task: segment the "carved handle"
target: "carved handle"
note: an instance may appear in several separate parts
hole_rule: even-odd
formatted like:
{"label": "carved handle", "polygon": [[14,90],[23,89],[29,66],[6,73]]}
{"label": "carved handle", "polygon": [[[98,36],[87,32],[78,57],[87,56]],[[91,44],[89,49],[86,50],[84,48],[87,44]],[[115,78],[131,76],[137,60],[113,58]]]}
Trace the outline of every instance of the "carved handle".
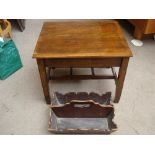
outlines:
{"label": "carved handle", "polygon": [[89,108],[90,106],[90,104],[74,104],[74,107],[77,108]]}
{"label": "carved handle", "polygon": [[75,108],[88,108],[92,106],[93,104],[94,106],[94,102],[90,100],[84,101],[76,100],[72,100],[70,103],[71,106]]}
{"label": "carved handle", "polygon": [[70,118],[100,118],[107,117],[112,111],[113,113],[113,107],[109,105],[105,106],[101,106],[100,104],[96,103],[91,100],[84,101],[82,100],[73,100],[69,103],[67,103],[63,105],[55,106],[51,107],[54,112],[55,113],[57,117]]}

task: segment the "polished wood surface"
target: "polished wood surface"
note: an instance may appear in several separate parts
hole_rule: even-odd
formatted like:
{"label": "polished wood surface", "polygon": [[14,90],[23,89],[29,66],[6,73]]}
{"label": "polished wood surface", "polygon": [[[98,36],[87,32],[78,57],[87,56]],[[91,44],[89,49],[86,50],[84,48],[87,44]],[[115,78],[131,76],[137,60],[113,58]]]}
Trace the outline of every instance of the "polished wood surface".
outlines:
{"label": "polished wood surface", "polygon": [[51,99],[50,98],[49,88],[48,83],[48,78],[46,72],[46,67],[43,60],[41,59],[37,59],[38,68],[40,76],[41,81],[44,94],[45,98],[47,104],[50,104]]}
{"label": "polished wood surface", "polygon": [[[122,91],[126,73],[129,59],[132,55],[132,54],[117,22],[113,21],[93,20],[84,21],[60,22],[50,22],[44,23],[42,30],[40,35],[34,52],[33,57],[37,59],[38,67],[42,84],[44,94],[45,98],[47,104],[51,104],[51,102],[48,83],[49,83],[49,79],[55,79],[59,80],[70,79],[74,80],[89,79],[114,79],[116,84],[116,91],[115,98],[114,102],[118,103],[120,99]],[[50,68],[54,69],[57,68],[70,68],[70,76],[61,76],[63,77],[50,76]],[[103,68],[108,67],[112,68],[113,75],[95,75],[94,70],[95,66],[97,68]],[[73,67],[78,68],[90,68],[92,72],[92,75],[73,75]],[[113,67],[119,67],[119,71],[118,76],[114,71]]]}
{"label": "polished wood surface", "polygon": [[112,21],[94,20],[89,21],[81,20],[83,21],[55,22],[48,22],[44,23],[43,27],[38,40],[37,43],[34,54],[33,53],[33,58],[92,58],[113,57],[128,57],[132,56],[132,54],[125,39],[121,30],[117,22],[116,21]]}
{"label": "polished wood surface", "polygon": [[155,19],[128,19],[128,20],[131,24],[135,26],[134,37],[137,39],[142,39],[146,37],[147,36],[152,34],[152,37],[155,32]]}
{"label": "polished wood surface", "polygon": [[129,59],[130,58],[123,58],[121,65],[119,69],[118,78],[116,81],[116,86],[115,97],[114,102],[117,103],[119,102],[122,92],[124,82],[127,70]]}
{"label": "polished wood surface", "polygon": [[69,67],[80,68],[85,68],[83,67],[87,68],[94,67],[98,68],[107,67],[113,67],[111,66],[119,67],[121,65],[122,61],[122,59],[120,58],[87,58],[83,59],[79,58],[75,59],[76,58],[68,59],[70,58],[67,58],[63,59],[45,59],[44,61],[46,65],[46,66],[50,67],[54,67],[58,68],[67,67],[65,68]]}

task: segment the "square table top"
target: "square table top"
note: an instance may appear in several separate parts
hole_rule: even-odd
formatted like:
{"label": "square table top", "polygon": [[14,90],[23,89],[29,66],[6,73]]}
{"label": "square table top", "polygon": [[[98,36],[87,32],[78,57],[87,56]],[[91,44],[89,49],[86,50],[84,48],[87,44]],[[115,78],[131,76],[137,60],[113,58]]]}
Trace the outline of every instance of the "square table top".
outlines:
{"label": "square table top", "polygon": [[44,23],[38,40],[36,46],[33,56],[33,58],[89,58],[96,58],[127,57],[131,57],[132,53],[128,46],[123,34],[119,25],[116,21],[93,20],[84,20],[78,21],[74,20],[76,21],[46,22]]}

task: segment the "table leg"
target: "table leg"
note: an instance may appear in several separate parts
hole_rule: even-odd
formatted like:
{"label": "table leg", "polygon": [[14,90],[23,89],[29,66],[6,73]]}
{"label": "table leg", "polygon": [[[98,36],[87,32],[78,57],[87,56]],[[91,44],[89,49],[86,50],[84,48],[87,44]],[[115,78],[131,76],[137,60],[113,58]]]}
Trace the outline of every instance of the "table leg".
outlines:
{"label": "table leg", "polygon": [[44,94],[47,105],[48,104],[52,103],[51,102],[49,90],[48,81],[49,81],[47,77],[46,69],[44,64],[44,60],[40,59],[37,59],[38,69],[39,69],[40,77],[41,81]]}
{"label": "table leg", "polygon": [[119,70],[118,78],[116,84],[116,89],[114,102],[117,103],[119,102],[121,95],[123,87],[124,82],[127,69],[129,58],[123,58],[122,63]]}
{"label": "table leg", "polygon": [[136,39],[142,40],[143,38],[143,34],[139,28],[135,27],[134,36]]}

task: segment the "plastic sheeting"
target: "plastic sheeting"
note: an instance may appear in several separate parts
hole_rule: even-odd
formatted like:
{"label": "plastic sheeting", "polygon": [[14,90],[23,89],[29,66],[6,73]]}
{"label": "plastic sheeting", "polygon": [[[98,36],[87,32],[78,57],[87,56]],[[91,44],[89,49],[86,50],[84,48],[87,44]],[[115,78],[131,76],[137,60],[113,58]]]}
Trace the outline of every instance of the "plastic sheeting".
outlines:
{"label": "plastic sheeting", "polygon": [[9,39],[5,39],[4,42],[0,41],[0,79],[3,80],[5,79],[18,70],[23,66],[22,64],[18,50],[16,47],[16,46],[13,41],[14,40]]}

